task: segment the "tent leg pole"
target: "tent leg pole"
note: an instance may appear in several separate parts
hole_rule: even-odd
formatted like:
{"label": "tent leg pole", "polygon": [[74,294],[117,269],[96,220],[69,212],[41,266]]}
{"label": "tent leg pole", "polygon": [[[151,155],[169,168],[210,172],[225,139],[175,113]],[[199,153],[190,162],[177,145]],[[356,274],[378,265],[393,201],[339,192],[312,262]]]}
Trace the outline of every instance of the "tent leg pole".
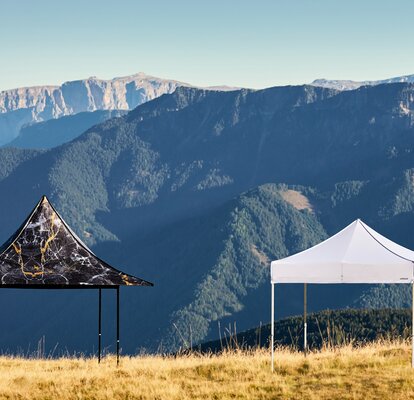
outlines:
{"label": "tent leg pole", "polygon": [[412,283],[412,361],[412,368],[414,368],[414,280]]}
{"label": "tent leg pole", "polygon": [[119,354],[120,342],[119,337],[120,329],[119,310],[120,301],[119,296],[119,286],[117,286],[117,351],[117,367],[119,364]]}
{"label": "tent leg pole", "polygon": [[274,370],[274,283],[271,283],[271,371],[273,374]]}
{"label": "tent leg pole", "polygon": [[101,361],[101,320],[101,307],[102,297],[101,288],[99,288],[99,305],[98,324],[98,363],[102,362]]}
{"label": "tent leg pole", "polygon": [[307,283],[304,283],[304,354],[306,357],[307,353]]}

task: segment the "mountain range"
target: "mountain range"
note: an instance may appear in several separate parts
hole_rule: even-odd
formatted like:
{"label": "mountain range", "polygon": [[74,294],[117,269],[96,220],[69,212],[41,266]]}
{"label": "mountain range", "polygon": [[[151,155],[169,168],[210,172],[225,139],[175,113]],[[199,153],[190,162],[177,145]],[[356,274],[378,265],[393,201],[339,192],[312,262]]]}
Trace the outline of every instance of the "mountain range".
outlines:
{"label": "mountain range", "polygon": [[[124,352],[170,350],[217,338],[219,322],[222,327],[236,320],[239,332],[269,320],[269,261],[304,249],[319,242],[357,218],[361,218],[376,230],[405,246],[413,247],[414,171],[414,85],[409,83],[390,83],[343,91],[309,85],[278,87],[261,90],[214,91],[183,87],[140,105],[128,113],[92,126],[72,141],[48,150],[0,148],[1,165],[0,178],[0,209],[5,210],[0,227],[0,239],[5,240],[13,233],[42,194],[46,194],[75,232],[103,258],[117,267],[155,283],[154,288],[126,288],[122,293],[121,337]],[[10,349],[26,348],[44,334],[51,349],[58,341],[71,350],[92,351],[95,341],[97,295],[88,291],[51,293],[2,291],[4,329],[0,333],[0,343],[7,343]],[[409,287],[370,287],[363,285],[309,285],[309,310],[354,306],[406,306],[410,304]],[[281,285],[276,288],[277,318],[300,313],[302,305],[301,285]],[[113,300],[109,294],[104,295],[104,344],[110,351],[113,337]]]}
{"label": "mountain range", "polygon": [[[0,92],[0,146],[26,148],[51,148],[70,141],[97,123],[126,112],[145,102],[167,93],[171,93],[178,87],[195,87],[187,83],[154,77],[141,72],[134,75],[108,80],[104,80],[93,77],[83,80],[67,82],[60,86],[51,86],[20,88]],[[310,85],[338,90],[353,90],[363,86],[370,86],[399,82],[414,83],[414,75],[407,75],[378,81],[361,81],[316,79]],[[212,86],[204,89],[222,91],[233,91],[241,88],[225,86]],[[62,122],[54,122],[65,116]]]}
{"label": "mountain range", "polygon": [[[105,80],[92,77],[86,79],[66,82],[59,86],[46,86],[26,87],[7,90],[0,92],[0,146],[10,142],[18,136],[23,126],[84,112],[91,112],[99,110],[130,110],[143,103],[166,93],[172,93],[178,86],[192,86],[187,83],[154,77],[141,72],[133,75]],[[210,90],[231,90],[231,88],[224,86],[215,86]],[[20,145],[25,142],[20,139]]]}
{"label": "mountain range", "polygon": [[362,86],[372,86],[391,83],[414,83],[414,75],[406,75],[404,76],[390,78],[382,80],[355,81],[349,80],[338,80],[318,79],[314,80],[310,85],[321,87],[330,88],[338,90],[353,90],[358,88]]}

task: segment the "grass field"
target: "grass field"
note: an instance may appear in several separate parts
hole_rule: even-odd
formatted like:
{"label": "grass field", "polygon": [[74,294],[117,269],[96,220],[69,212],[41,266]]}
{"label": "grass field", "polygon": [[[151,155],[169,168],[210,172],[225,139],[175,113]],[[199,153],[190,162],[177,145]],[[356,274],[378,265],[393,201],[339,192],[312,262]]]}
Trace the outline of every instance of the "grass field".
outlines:
{"label": "grass field", "polygon": [[274,374],[270,373],[269,353],[264,351],[244,352],[232,352],[211,356],[184,355],[176,357],[146,356],[128,358],[124,356],[118,369],[114,357],[107,357],[99,366],[96,359],[75,359],[39,360],[4,357],[0,358],[0,399],[172,399],[355,399],[414,399],[414,372],[411,368],[411,349],[408,343],[373,343],[359,349],[348,346],[335,349],[327,349],[309,354],[306,359],[302,354],[284,349],[276,351],[276,370]]}

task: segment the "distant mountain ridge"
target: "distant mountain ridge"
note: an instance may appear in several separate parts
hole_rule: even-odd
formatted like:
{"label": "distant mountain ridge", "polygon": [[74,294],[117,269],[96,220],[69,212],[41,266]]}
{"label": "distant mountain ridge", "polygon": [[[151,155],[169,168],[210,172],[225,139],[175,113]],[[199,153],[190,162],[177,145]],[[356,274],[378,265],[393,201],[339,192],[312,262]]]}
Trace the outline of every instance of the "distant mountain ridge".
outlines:
{"label": "distant mountain ridge", "polygon": [[41,117],[52,118],[84,111],[93,111],[105,109],[121,109],[126,110],[134,108],[138,105],[161,95],[175,90],[179,86],[192,86],[186,83],[154,77],[141,72],[133,75],[106,80],[90,77],[86,79],[66,82],[59,86],[42,86],[26,87],[7,90],[0,92],[0,114],[27,108],[33,109],[34,113]]}
{"label": "distant mountain ridge", "polygon": [[[50,148],[71,140],[81,133],[79,129],[69,132],[75,122],[67,118],[68,126],[61,124],[42,125],[34,128],[34,124],[87,112],[91,113],[99,111],[115,112],[130,111],[139,105],[163,95],[172,93],[179,87],[187,87],[217,91],[235,91],[241,88],[222,86],[213,86],[206,88],[197,87],[185,82],[159,78],[141,72],[133,75],[106,80],[93,77],[86,79],[66,82],[59,86],[50,85],[12,89],[0,92],[0,146],[16,146],[24,148]],[[339,91],[355,90],[363,86],[374,86],[382,84],[403,83],[414,83],[414,74],[377,81],[362,81],[318,79],[312,82],[310,86],[332,89]],[[84,115],[82,119],[90,125],[83,124],[85,130],[93,126],[92,122],[97,115],[91,116]],[[65,134],[59,134],[55,138],[57,125],[65,130]],[[102,122],[105,115],[110,118],[110,113],[100,115],[100,119],[95,123]],[[51,135],[49,142],[47,135]],[[36,134],[40,134],[38,140]],[[51,126],[53,130],[48,131]],[[77,127],[83,125],[79,123]]]}
{"label": "distant mountain ridge", "polygon": [[20,131],[19,135],[13,140],[3,147],[10,147],[30,149],[46,149],[55,147],[70,141],[74,139],[93,126],[115,117],[119,117],[129,112],[125,110],[98,110],[91,112],[81,112],[73,115],[69,115],[58,118],[23,126]]}
{"label": "distant mountain ridge", "polygon": [[[18,136],[20,130],[24,125],[58,118],[83,112],[91,112],[99,110],[131,110],[141,104],[156,98],[164,94],[174,92],[178,86],[192,87],[188,83],[156,77],[140,72],[133,75],[106,80],[93,77],[86,79],[66,82],[59,86],[44,86],[26,87],[7,90],[0,92],[0,146],[11,141]],[[236,89],[231,87],[221,86],[215,86],[210,89],[225,91]]]}
{"label": "distant mountain ridge", "polygon": [[357,89],[362,86],[373,86],[382,84],[399,83],[414,83],[414,74],[408,75],[397,77],[381,80],[354,81],[350,80],[338,80],[318,79],[314,80],[311,85],[319,87],[329,88],[343,91],[344,90],[353,90]]}

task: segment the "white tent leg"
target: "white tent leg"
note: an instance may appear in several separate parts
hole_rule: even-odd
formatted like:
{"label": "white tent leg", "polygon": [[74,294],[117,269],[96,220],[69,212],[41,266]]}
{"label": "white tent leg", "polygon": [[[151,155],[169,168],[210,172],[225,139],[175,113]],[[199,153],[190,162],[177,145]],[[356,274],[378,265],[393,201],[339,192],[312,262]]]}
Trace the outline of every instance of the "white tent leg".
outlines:
{"label": "white tent leg", "polygon": [[304,353],[306,357],[307,351],[307,285],[308,284],[304,283]]}
{"label": "white tent leg", "polygon": [[414,368],[414,280],[412,283],[412,361],[412,368]]}
{"label": "white tent leg", "polygon": [[274,285],[275,284],[271,283],[271,371],[274,372]]}

